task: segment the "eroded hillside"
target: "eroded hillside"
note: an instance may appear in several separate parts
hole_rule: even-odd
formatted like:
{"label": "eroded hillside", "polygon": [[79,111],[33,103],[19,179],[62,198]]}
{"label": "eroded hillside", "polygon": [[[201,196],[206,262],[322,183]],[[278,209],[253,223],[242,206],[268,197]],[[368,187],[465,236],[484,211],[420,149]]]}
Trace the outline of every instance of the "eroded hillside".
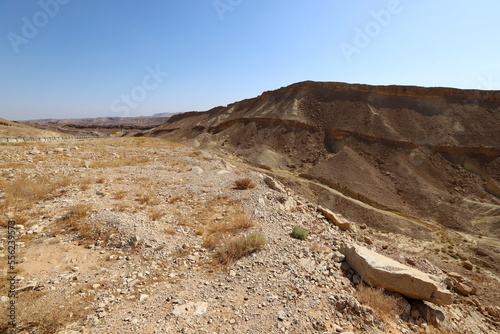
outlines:
{"label": "eroded hillside", "polygon": [[[379,230],[407,235],[428,241],[437,233],[448,230],[455,231],[456,242],[464,247],[456,254],[469,257],[477,264],[485,265],[499,273],[500,201],[500,93],[496,91],[481,91],[441,88],[353,85],[338,83],[303,82],[265,93],[260,96],[201,113],[189,113],[173,116],[167,124],[143,134],[179,141],[200,148],[208,148],[240,157],[253,164],[272,171],[313,200],[360,223],[364,223]],[[461,236],[473,239],[479,245],[472,247],[461,242]]]}

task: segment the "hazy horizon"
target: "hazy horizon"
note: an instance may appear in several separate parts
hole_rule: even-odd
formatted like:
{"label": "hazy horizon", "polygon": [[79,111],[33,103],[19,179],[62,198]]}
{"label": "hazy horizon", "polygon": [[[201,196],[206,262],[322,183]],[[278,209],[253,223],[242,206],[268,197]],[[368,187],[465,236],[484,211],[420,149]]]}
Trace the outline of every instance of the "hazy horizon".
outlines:
{"label": "hazy horizon", "polygon": [[495,14],[500,12],[500,3],[490,0],[479,3],[468,1],[432,1],[390,0],[369,2],[356,1],[348,2],[319,0],[313,4],[296,1],[277,0],[271,3],[236,0],[213,0],[194,3],[182,1],[169,2],[153,1],[147,3],[110,1],[105,2],[69,0],[33,0],[20,2],[9,1],[0,3],[0,34],[4,36],[0,50],[0,117],[11,120],[146,116],[166,112],[202,111],[256,96],[264,92],[305,80],[356,83],[374,85],[398,85],[493,90],[500,90],[500,44],[494,42],[500,26]]}

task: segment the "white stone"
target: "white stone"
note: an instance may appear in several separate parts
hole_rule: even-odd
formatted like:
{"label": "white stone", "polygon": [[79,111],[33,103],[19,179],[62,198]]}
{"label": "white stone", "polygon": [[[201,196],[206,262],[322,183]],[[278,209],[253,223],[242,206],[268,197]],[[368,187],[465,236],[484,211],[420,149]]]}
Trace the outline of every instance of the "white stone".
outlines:
{"label": "white stone", "polygon": [[410,298],[429,301],[441,305],[450,305],[453,301],[452,293],[441,287],[426,274],[416,269],[407,266],[370,250],[365,247],[352,245],[343,245],[341,251],[346,257],[347,262],[363,279],[367,283],[374,286],[380,286],[389,291],[397,292]]}

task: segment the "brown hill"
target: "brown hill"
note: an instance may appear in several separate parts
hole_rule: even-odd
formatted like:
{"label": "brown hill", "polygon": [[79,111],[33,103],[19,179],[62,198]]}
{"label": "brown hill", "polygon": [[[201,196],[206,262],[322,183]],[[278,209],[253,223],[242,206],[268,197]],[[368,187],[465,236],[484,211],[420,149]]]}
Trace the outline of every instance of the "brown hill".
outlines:
{"label": "brown hill", "polygon": [[[343,214],[351,219],[385,231],[400,233],[428,240],[438,231],[442,233],[447,228],[472,236],[475,241],[479,237],[486,253],[477,257],[478,262],[487,257],[497,257],[498,246],[500,215],[500,92],[441,88],[355,85],[339,83],[303,82],[273,91],[266,92],[257,97],[201,113],[188,113],[172,116],[166,124],[143,134],[179,141],[203,148],[211,148],[240,157],[256,165],[272,170],[311,196],[321,204]],[[488,266],[498,266],[498,261],[489,261]]]}
{"label": "brown hill", "polygon": [[151,116],[131,117],[106,117],[88,118],[66,119],[40,119],[29,121],[32,124],[38,124],[44,127],[55,129],[59,131],[73,135],[107,135],[111,133],[121,136],[132,136],[141,131],[145,131],[161,125],[167,121],[172,113],[162,113]]}
{"label": "brown hill", "polygon": [[7,138],[24,137],[50,137],[61,136],[60,132],[37,128],[23,123],[13,122],[0,118],[0,138],[7,137]]}

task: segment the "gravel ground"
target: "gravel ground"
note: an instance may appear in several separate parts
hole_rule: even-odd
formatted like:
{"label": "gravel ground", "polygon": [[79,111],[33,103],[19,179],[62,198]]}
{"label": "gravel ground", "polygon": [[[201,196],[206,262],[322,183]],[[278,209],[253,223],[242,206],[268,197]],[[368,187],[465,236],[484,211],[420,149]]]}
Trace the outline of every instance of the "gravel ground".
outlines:
{"label": "gravel ground", "polygon": [[[374,308],[360,303],[357,297],[354,272],[342,270],[342,256],[338,251],[343,243],[361,244],[391,254],[394,259],[404,262],[411,258],[420,269],[437,276],[444,275],[441,270],[413,253],[407,256],[396,246],[387,247],[386,239],[377,239],[377,233],[365,227],[354,232],[342,232],[316,210],[316,206],[276,181],[274,190],[263,180],[269,176],[222,157],[160,140],[130,138],[63,142],[1,147],[0,155],[0,197],[3,220],[16,219],[18,271],[17,286],[17,333],[364,333],[433,333],[437,331],[417,312],[394,311],[381,317]],[[458,302],[448,307],[438,307],[447,317],[441,327],[466,333],[495,332],[495,321],[464,302]],[[228,243],[253,234],[263,235],[267,242],[264,247],[228,264],[219,263]],[[34,199],[17,195],[26,202],[8,202],[14,193],[8,191],[16,182],[42,185],[42,195]],[[293,226],[300,226],[310,234],[305,241],[290,237]],[[0,235],[3,249],[0,268],[6,273],[6,228]],[[247,178],[257,185],[249,189],[236,189],[235,181]],[[1,303],[7,304],[8,287],[4,279],[0,288]],[[0,324],[5,331],[6,315],[3,311]],[[418,250],[419,244],[408,246]]]}

